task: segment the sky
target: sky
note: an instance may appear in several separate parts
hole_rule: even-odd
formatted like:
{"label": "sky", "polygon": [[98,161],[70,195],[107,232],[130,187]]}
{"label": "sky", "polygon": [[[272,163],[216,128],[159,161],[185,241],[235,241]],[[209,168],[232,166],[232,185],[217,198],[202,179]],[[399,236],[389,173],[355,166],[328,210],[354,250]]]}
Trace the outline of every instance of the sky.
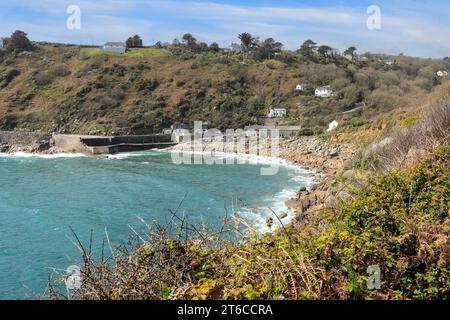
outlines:
{"label": "sky", "polygon": [[[367,52],[393,54],[403,53],[407,55],[436,58],[450,57],[450,0],[380,0],[376,1],[356,0],[343,1],[305,0],[250,0],[246,1],[230,0],[15,0],[11,1],[1,0],[0,5],[0,37],[9,36],[15,29],[27,32],[31,40],[78,44],[97,45],[109,41],[125,41],[130,35],[139,34],[147,45],[153,44],[157,41],[170,42],[175,38],[181,38],[182,34],[190,32],[200,41],[217,42],[224,47],[238,41],[237,35],[246,31],[262,39],[271,37],[283,43],[286,49],[296,50],[304,40],[311,39],[320,44],[325,44],[341,50],[353,46],[357,47],[359,53]],[[66,10],[71,4],[80,7],[80,29],[68,30],[67,25],[69,15]],[[380,22],[379,28],[368,28],[367,20]],[[368,11],[368,7],[375,5],[380,10],[379,21],[377,12]]]}

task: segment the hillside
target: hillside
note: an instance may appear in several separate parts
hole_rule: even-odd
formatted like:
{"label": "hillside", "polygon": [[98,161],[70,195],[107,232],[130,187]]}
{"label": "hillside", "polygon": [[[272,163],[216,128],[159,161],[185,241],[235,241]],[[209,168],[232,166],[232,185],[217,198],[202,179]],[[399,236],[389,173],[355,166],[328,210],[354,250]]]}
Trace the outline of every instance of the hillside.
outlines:
{"label": "hillside", "polygon": [[[0,54],[0,130],[25,130],[49,132],[95,134],[110,134],[115,133],[134,134],[158,132],[176,122],[207,121],[212,127],[233,128],[263,122],[270,107],[282,107],[289,110],[289,117],[279,122],[314,128],[314,132],[320,132],[334,119],[352,126],[361,126],[373,120],[376,126],[388,119],[387,114],[394,110],[399,114],[418,104],[444,80],[435,75],[437,70],[450,68],[448,61],[421,59],[402,56],[392,57],[366,54],[365,59],[353,62],[344,58],[310,59],[297,52],[284,51],[273,60],[255,59],[243,60],[243,54],[206,51],[193,53],[181,45],[162,48],[145,48],[133,49],[125,54],[103,53],[100,49],[41,43],[31,52]],[[331,85],[335,96],[326,99],[314,97],[313,89],[323,85]],[[294,90],[298,83],[306,84],[307,91],[299,94]],[[394,65],[387,65],[385,61],[395,61]]]}
{"label": "hillside", "polygon": [[[363,137],[370,140],[352,160],[343,165],[334,166],[327,161],[331,177],[307,190],[300,190],[297,202],[306,204],[306,210],[299,211],[293,222],[272,233],[260,234],[246,228],[235,233],[239,220],[229,216],[224,217],[224,226],[213,229],[203,225],[193,225],[176,211],[171,212],[174,223],[169,229],[161,225],[147,225],[148,231],[126,245],[111,250],[111,256],[95,261],[90,252],[91,243],[79,244],[83,250],[82,286],[69,298],[86,300],[95,299],[117,300],[126,299],[247,299],[251,300],[272,299],[335,299],[400,300],[407,299],[448,300],[450,296],[450,227],[449,220],[450,190],[449,185],[450,87],[447,83],[435,91],[422,106],[393,121],[392,126],[374,138],[366,134],[367,130],[341,130],[330,135],[315,137],[322,140],[348,139],[353,140]],[[61,277],[51,279],[47,293],[51,298],[66,299],[65,290],[58,290]],[[379,288],[373,291],[370,272],[380,270]],[[303,138],[289,144],[301,150],[305,145]],[[321,204],[323,194],[327,198],[326,205]]]}

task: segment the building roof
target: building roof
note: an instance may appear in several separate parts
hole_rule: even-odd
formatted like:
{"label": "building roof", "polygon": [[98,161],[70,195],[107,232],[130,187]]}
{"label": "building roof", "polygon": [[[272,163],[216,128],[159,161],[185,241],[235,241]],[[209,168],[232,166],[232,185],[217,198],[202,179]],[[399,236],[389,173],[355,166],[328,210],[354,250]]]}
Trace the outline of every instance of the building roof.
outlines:
{"label": "building roof", "polygon": [[332,88],[329,84],[328,86],[325,86],[317,88],[316,90],[322,90],[320,91],[325,90],[332,90]]}
{"label": "building roof", "polygon": [[279,126],[261,125],[254,125],[252,126],[247,126],[243,129],[246,130],[271,130],[275,129],[282,130],[287,130],[298,131],[302,129],[302,126]]}
{"label": "building roof", "polygon": [[126,46],[125,42],[107,42],[103,45],[106,46],[112,46],[123,47],[121,46],[125,47]]}

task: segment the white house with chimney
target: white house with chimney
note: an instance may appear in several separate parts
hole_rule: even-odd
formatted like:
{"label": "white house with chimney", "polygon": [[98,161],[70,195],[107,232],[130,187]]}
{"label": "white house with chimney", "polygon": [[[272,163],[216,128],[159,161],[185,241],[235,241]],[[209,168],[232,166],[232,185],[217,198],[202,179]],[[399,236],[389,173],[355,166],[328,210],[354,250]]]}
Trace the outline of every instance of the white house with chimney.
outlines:
{"label": "white house with chimney", "polygon": [[320,87],[315,90],[315,96],[318,97],[325,98],[332,97],[333,95],[333,91],[331,87],[332,86],[323,86],[325,87]]}
{"label": "white house with chimney", "polygon": [[125,53],[127,48],[126,49],[126,44],[123,42],[107,42],[103,45],[102,50],[106,52]]}
{"label": "white house with chimney", "polygon": [[287,111],[286,109],[278,108],[276,109],[270,109],[270,111],[267,116],[269,118],[282,118],[287,116]]}
{"label": "white house with chimney", "polygon": [[303,84],[298,84],[295,89],[295,91],[299,92],[303,92],[306,91],[306,86]]}
{"label": "white house with chimney", "polygon": [[442,77],[446,77],[448,76],[448,72],[444,70],[440,70],[437,72],[437,76]]}

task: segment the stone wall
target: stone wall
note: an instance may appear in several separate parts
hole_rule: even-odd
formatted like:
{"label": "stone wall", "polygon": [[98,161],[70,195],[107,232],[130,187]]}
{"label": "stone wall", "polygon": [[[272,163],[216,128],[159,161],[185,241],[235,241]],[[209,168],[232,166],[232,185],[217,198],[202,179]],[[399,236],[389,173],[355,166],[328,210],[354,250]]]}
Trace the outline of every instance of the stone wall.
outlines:
{"label": "stone wall", "polygon": [[83,143],[82,144],[82,139],[90,137],[89,136],[77,135],[54,134],[52,140],[52,144],[59,150],[63,152],[76,153],[91,153],[90,149]]}

